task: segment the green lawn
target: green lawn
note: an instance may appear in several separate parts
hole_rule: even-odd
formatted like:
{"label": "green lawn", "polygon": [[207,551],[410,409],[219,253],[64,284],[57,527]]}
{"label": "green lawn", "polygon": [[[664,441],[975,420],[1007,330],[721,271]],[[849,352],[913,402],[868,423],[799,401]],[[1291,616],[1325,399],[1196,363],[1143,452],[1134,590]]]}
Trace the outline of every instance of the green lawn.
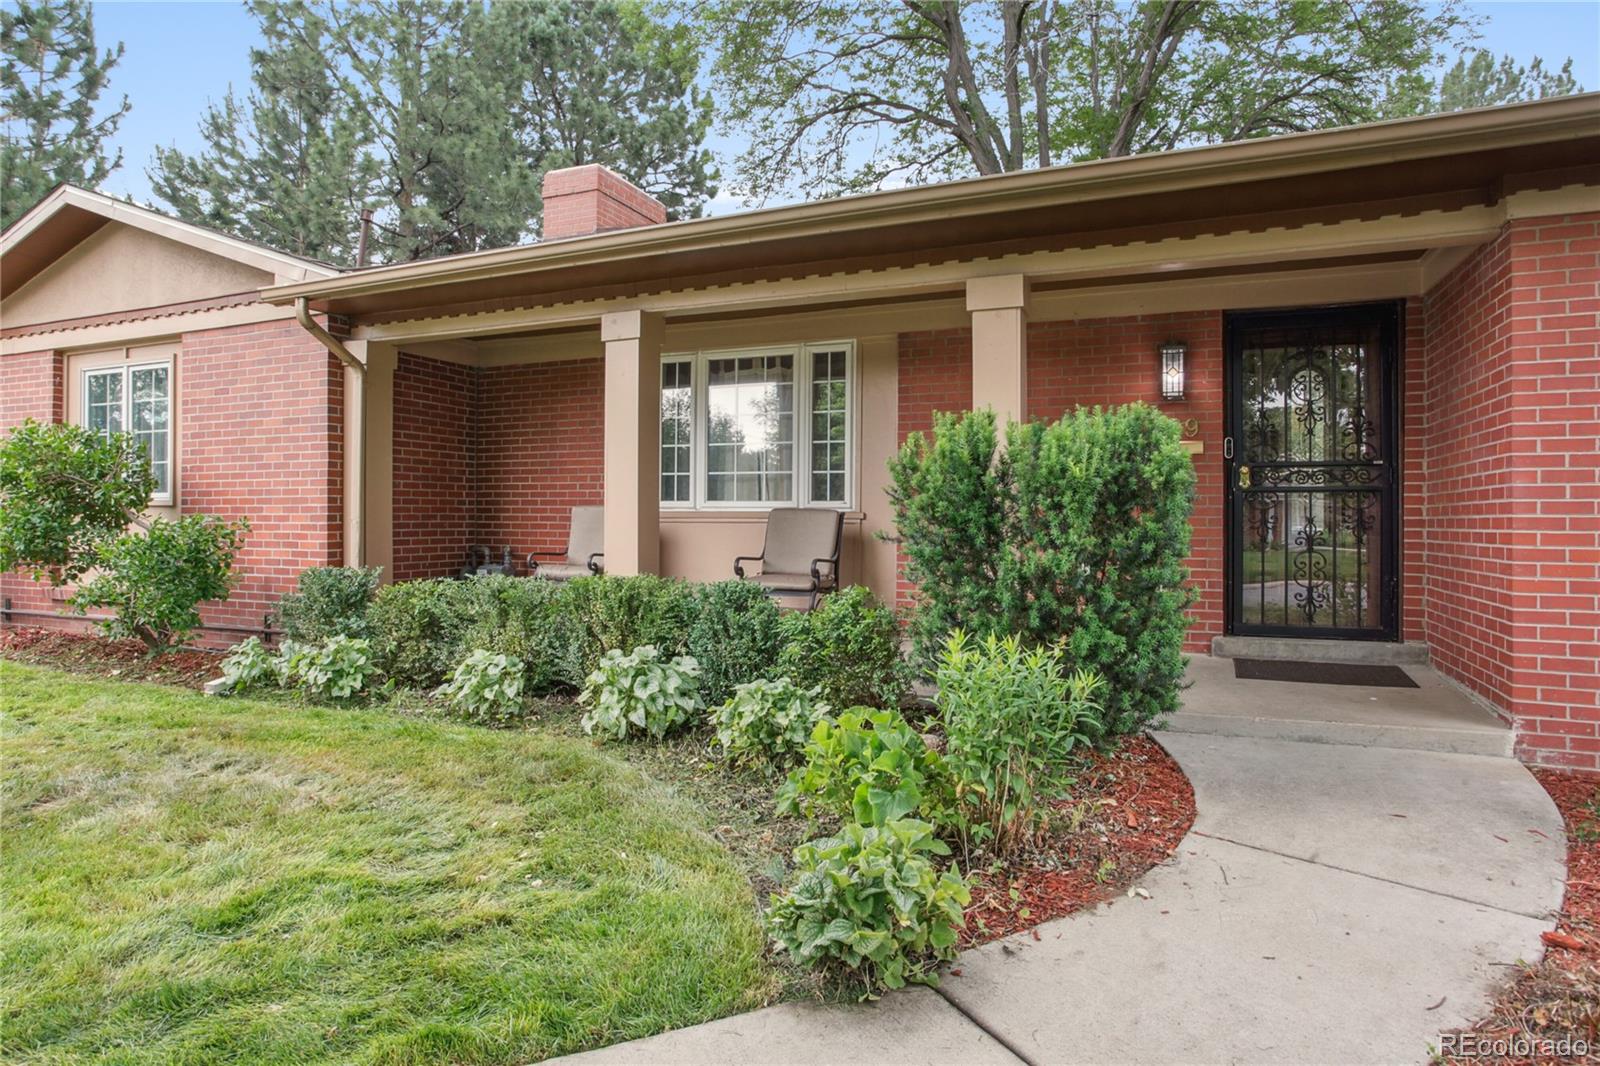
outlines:
{"label": "green lawn", "polygon": [[96,680],[0,661],[0,749],[4,792],[0,823],[0,1058],[8,1062],[521,1062],[693,1023],[757,1005],[773,991],[747,879],[708,834],[703,811],[587,741],[540,731],[503,732],[399,716],[386,710],[335,710],[203,697],[177,689]]}

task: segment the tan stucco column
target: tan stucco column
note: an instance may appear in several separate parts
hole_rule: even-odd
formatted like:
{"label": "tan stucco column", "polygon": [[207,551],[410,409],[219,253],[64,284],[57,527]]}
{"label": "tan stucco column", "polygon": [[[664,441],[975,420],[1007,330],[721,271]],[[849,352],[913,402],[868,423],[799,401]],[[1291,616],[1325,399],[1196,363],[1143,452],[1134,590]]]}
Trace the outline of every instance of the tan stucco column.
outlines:
{"label": "tan stucco column", "polygon": [[967,308],[972,318],[973,409],[989,408],[995,411],[1002,433],[1008,420],[1026,420],[1027,328],[1028,279],[1021,274],[968,279],[966,291]]}
{"label": "tan stucco column", "polygon": [[658,572],[660,555],[659,482],[660,362],[663,328],[660,316],[640,311],[623,311],[602,316],[601,332],[605,353],[604,483],[606,572],[621,575]]}

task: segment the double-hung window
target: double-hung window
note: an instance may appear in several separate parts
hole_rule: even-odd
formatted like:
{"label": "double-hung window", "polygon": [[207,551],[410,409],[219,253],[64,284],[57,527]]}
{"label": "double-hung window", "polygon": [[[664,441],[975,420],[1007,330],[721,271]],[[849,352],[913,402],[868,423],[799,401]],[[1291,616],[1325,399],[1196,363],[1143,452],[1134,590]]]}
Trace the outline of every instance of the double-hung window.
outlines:
{"label": "double-hung window", "polygon": [[89,369],[83,372],[83,425],[106,435],[117,432],[130,432],[149,457],[156,484],[151,503],[169,505],[172,501],[172,368],[170,362]]}
{"label": "double-hung window", "polygon": [[675,354],[663,358],[661,384],[661,502],[668,507],[749,510],[780,506],[851,506],[853,346],[847,342],[826,343]]}

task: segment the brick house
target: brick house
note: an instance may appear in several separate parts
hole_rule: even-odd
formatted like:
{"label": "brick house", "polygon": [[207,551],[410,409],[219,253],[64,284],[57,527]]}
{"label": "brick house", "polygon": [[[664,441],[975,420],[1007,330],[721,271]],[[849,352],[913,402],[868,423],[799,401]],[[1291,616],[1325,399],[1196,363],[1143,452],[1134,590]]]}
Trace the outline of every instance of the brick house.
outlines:
{"label": "brick house", "polygon": [[[1198,594],[1188,646],[1262,637],[1381,642],[1425,651],[1434,666],[1499,710],[1526,761],[1600,769],[1600,96],[1591,95],[1040,170],[673,223],[649,197],[599,166],[549,174],[540,244],[348,272],[279,255],[75,190],[59,190],[4,234],[0,345],[4,418],[105,419],[104,366],[133,371],[158,350],[171,372],[170,507],[252,517],[243,586],[216,620],[252,625],[301,568],[345,559],[406,579],[458,571],[469,544],[509,546],[516,555],[562,548],[572,505],[605,504],[608,569],[710,579],[730,576],[733,556],[758,550],[768,506],[837,507],[846,513],[845,578],[906,602],[885,494],[887,458],[937,411],[987,406],[1008,417],[1051,417],[1078,405],[1150,401],[1181,422],[1199,475],[1191,575]],[[180,247],[190,270],[151,268],[154,242]],[[43,600],[25,580],[2,579],[16,605]]]}

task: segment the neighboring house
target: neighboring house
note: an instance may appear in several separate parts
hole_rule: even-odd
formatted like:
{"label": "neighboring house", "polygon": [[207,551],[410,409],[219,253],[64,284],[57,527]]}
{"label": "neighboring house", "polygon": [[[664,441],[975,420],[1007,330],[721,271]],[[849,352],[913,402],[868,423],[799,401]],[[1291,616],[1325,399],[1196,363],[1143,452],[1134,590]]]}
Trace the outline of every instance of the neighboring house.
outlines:
{"label": "neighboring house", "polygon": [[[60,217],[89,195],[66,189],[4,235],[4,417],[100,418],[82,382],[108,346],[168,345],[177,384],[173,506],[255,520],[240,597],[219,618],[258,614],[301,567],[346,558],[406,579],[457,571],[470,544],[559,550],[572,505],[605,504],[608,569],[710,579],[731,576],[733,556],[759,550],[764,509],[775,504],[839,507],[846,513],[845,578],[905,602],[886,491],[888,457],[936,411],[988,406],[1010,417],[1054,416],[1077,405],[1150,401],[1184,424],[1197,471],[1192,651],[1226,633],[1425,643],[1437,669],[1484,696],[1516,725],[1518,752],[1529,761],[1600,768],[1600,97],[1593,95],[1033,171],[668,224],[655,201],[598,166],[548,175],[541,244],[342,273],[282,256],[256,298],[227,274],[260,250],[102,200],[109,221],[205,248],[229,283],[204,294],[168,286],[139,313],[96,305],[72,269],[95,237]],[[143,251],[97,259],[92,276],[153,273]],[[209,323],[224,313],[253,315],[250,325]],[[33,265],[13,284],[14,258]]]}

